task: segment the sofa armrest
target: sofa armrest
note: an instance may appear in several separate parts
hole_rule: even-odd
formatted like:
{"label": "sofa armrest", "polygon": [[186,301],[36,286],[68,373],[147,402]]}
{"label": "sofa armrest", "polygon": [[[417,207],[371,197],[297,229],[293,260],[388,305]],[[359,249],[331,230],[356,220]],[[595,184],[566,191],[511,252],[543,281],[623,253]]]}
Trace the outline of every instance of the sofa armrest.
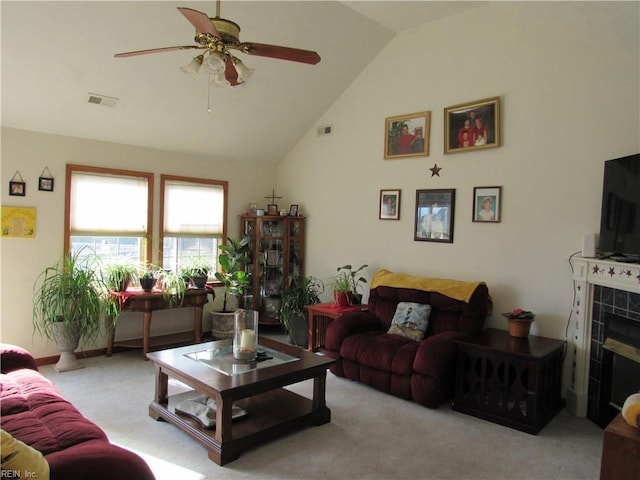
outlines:
{"label": "sofa armrest", "polygon": [[356,333],[358,333],[380,329],[379,320],[375,315],[367,311],[358,311],[354,312],[348,312],[332,321],[328,326],[325,339],[325,349],[330,351],[339,352],[342,344],[346,338]]}
{"label": "sofa armrest", "polygon": [[448,378],[453,375],[455,368],[456,341],[468,336],[462,332],[448,331],[427,337],[421,343],[416,353],[413,366],[413,370],[421,374],[440,380]]}
{"label": "sofa armrest", "polygon": [[13,370],[25,368],[31,369],[37,371],[38,369],[34,358],[26,349],[10,344],[0,343],[0,367],[1,373],[7,373]]}

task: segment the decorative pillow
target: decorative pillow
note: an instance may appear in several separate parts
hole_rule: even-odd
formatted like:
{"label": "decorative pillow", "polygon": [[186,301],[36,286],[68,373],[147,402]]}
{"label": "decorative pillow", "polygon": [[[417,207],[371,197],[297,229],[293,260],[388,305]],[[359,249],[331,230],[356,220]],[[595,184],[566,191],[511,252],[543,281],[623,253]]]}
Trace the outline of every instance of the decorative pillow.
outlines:
{"label": "decorative pillow", "polygon": [[428,326],[428,322],[431,311],[431,305],[408,302],[400,302],[397,306],[391,325],[387,333],[400,335],[413,340],[419,341],[423,338]]}
{"label": "decorative pillow", "polygon": [[50,472],[49,465],[42,453],[21,441],[16,439],[10,434],[4,430],[0,430],[1,436],[1,458],[2,478],[6,470],[17,477],[14,478],[34,478],[48,480],[50,477]]}
{"label": "decorative pillow", "polygon": [[623,405],[622,410],[622,415],[626,422],[633,427],[640,428],[640,392],[631,395],[626,399]]}

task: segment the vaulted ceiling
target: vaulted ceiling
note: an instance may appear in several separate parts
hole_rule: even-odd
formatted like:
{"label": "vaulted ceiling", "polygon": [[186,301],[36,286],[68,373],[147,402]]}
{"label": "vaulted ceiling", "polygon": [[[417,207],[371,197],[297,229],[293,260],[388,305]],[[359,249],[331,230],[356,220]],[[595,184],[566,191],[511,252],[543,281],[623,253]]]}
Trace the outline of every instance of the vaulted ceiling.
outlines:
{"label": "vaulted ceiling", "polygon": [[[317,51],[323,60],[315,66],[268,58],[238,54],[245,64],[256,71],[246,84],[237,88],[209,87],[205,75],[193,81],[179,70],[200,51],[176,51],[126,58],[114,58],[114,53],[178,45],[193,45],[194,29],[175,7],[189,7],[215,16],[216,2],[148,1],[42,1],[1,1],[2,126],[208,156],[228,160],[272,162],[280,161],[384,47],[397,32],[477,6],[481,2],[383,1],[249,1],[227,0],[221,3],[221,16],[241,25],[240,41],[251,41]],[[114,107],[88,102],[91,94],[118,99]]]}

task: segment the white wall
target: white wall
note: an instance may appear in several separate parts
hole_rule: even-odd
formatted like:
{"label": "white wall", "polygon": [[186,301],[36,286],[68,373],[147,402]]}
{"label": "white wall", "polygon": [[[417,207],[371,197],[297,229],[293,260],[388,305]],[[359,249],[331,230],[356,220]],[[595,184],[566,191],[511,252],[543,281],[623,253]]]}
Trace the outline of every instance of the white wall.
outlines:
{"label": "white wall", "polygon": [[[265,203],[264,196],[270,193],[275,184],[274,168],[265,164],[242,163],[184,154],[6,128],[2,128],[1,147],[2,206],[35,207],[37,212],[36,238],[32,239],[4,238],[0,241],[1,280],[0,289],[0,341],[19,345],[32,351],[37,358],[57,355],[55,343],[46,341],[32,329],[32,291],[34,280],[45,267],[56,263],[63,253],[64,200],[65,184],[65,164],[70,163],[153,172],[156,178],[154,236],[158,233],[159,179],[160,173],[229,181],[229,217],[228,234],[236,238],[239,234],[239,214],[252,202]],[[193,329],[193,308],[154,312],[152,324],[153,333],[171,333]],[[139,338],[142,333],[142,314],[125,312],[121,315],[115,339]],[[8,183],[18,169],[26,184],[26,197],[8,196]],[[46,166],[54,178],[54,192],[38,192],[38,178]],[[96,345],[84,345],[88,349],[106,346],[106,339],[101,337]],[[209,317],[205,314],[204,328],[211,328]],[[214,306],[209,303],[207,311]]]}
{"label": "white wall", "polygon": [[[519,306],[537,313],[532,333],[563,339],[573,293],[568,256],[581,249],[582,235],[599,231],[603,160],[640,152],[638,3],[592,3],[490,2],[490,4],[399,34],[316,124],[333,124],[333,135],[318,138],[313,128],[278,167],[278,182],[288,196],[304,199],[303,210],[308,216],[308,273],[326,280],[340,264],[369,264],[368,278],[380,268],[427,276],[486,281],[494,301],[494,311],[487,325],[507,329],[501,313]],[[495,96],[502,98],[502,148],[443,155],[443,108]],[[413,241],[416,189],[456,188],[455,235],[453,245]],[[385,117],[429,110],[432,115],[429,157],[383,160]],[[472,223],[473,186],[503,186],[502,223]],[[378,221],[379,190],[402,189],[400,221]],[[440,177],[430,175],[434,163],[441,167]]]}

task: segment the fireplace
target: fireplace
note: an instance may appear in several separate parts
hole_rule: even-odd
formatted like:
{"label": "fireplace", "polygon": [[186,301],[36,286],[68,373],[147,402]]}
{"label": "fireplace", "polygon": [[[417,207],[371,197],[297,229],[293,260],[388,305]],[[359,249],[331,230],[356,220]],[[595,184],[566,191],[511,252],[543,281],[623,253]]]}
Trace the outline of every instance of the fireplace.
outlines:
{"label": "fireplace", "polygon": [[568,329],[569,349],[567,357],[567,409],[576,415],[589,418],[599,425],[606,426],[619,411],[626,397],[640,389],[640,265],[588,258],[572,257],[570,263],[572,267],[575,297]]}
{"label": "fireplace", "polygon": [[[599,286],[594,289],[592,337],[589,382],[589,394],[587,416],[601,427],[605,428],[621,409],[626,397],[640,390],[640,295]],[[615,304],[626,306],[621,307]]]}

